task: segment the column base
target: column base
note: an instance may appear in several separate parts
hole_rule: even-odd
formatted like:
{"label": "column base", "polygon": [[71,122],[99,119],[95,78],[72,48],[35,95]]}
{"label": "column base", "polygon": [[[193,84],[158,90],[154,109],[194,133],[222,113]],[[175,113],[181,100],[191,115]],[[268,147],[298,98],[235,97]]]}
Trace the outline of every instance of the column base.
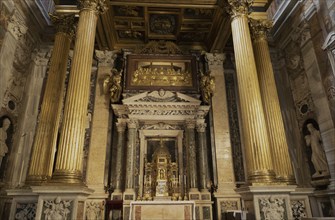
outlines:
{"label": "column base", "polygon": [[214,197],[216,201],[216,206],[217,214],[216,212],[217,219],[224,219],[223,217],[224,213],[226,213],[229,211],[240,211],[242,210],[241,201],[241,196],[234,191],[230,190],[222,190],[219,192],[214,193]]}
{"label": "column base", "polygon": [[135,201],[136,199],[136,194],[134,190],[135,189],[126,189],[124,193],[123,194],[123,219],[129,219],[130,215],[130,203],[131,201]]}
{"label": "column base", "polygon": [[257,170],[248,174],[248,182],[253,183],[271,183],[275,182],[275,178],[276,176],[274,171],[272,170]]}
{"label": "column base", "polygon": [[276,176],[275,181],[276,179],[276,183],[277,182],[283,183],[289,185],[294,185],[296,184],[295,177],[292,175],[288,176]]}
{"label": "column base", "polygon": [[188,194],[189,196],[189,200],[201,200],[200,193],[198,190],[199,189],[193,189],[191,188]]}
{"label": "column base", "polygon": [[335,191],[327,189],[323,190],[314,190],[312,195],[309,196],[309,199],[313,215],[314,216],[334,217],[335,201]]}
{"label": "column base", "polygon": [[135,201],[136,199],[136,194],[134,190],[135,189],[126,189],[124,193],[123,192],[123,197],[124,203],[126,203],[130,204],[130,201]]}
{"label": "column base", "polygon": [[[3,218],[6,219],[22,219],[26,218],[28,219],[32,218],[37,219],[56,219],[60,215],[66,216],[67,219],[86,219],[86,215],[90,214],[90,207],[95,206],[92,202],[85,207],[85,201],[89,195],[93,193],[93,190],[80,186],[72,186],[65,185],[61,186],[33,186],[23,189],[7,190],[7,195],[13,198],[10,211],[9,218]],[[102,219],[103,215],[101,216],[97,216],[97,219]],[[29,217],[29,215],[33,216],[35,217]]]}
{"label": "column base", "polygon": [[[6,190],[7,196],[11,196],[11,200],[7,199],[6,200],[4,205],[4,209],[1,216],[0,217],[1,219],[22,219],[27,218],[27,220],[29,215],[30,215],[34,216],[36,212],[37,208],[38,200],[38,194],[33,192],[29,187],[22,189],[16,189]],[[20,216],[20,218],[17,218],[17,216]]]}
{"label": "column base", "polygon": [[310,201],[310,194],[311,196],[314,191],[314,188],[296,188],[295,191],[292,192],[290,198],[291,207],[293,216],[296,219],[309,218],[313,217],[312,216]]}
{"label": "column base", "polygon": [[50,184],[69,184],[74,185],[85,186],[82,179],[82,175],[80,171],[68,172],[70,171],[56,171],[53,175],[51,179]]}
{"label": "column base", "polygon": [[280,185],[274,186],[268,185],[270,186],[249,186],[243,187],[236,189],[236,192],[240,194],[242,198],[242,210],[248,210],[247,219],[292,219],[292,213],[290,199],[290,194],[295,191],[296,186],[286,186]]}
{"label": "column base", "polygon": [[43,185],[51,179],[51,177],[49,176],[43,176],[35,175],[32,175],[28,176],[25,182],[26,185],[31,186],[36,186]]}
{"label": "column base", "polygon": [[[204,198],[204,200],[199,201],[195,201],[195,219],[211,220],[213,218],[213,214],[212,205],[213,203],[210,199],[210,195],[201,193],[201,198]],[[206,199],[209,197],[209,200]]]}
{"label": "column base", "polygon": [[123,198],[123,192],[122,194],[121,190],[114,190],[114,191],[111,196],[111,200],[122,200]]}

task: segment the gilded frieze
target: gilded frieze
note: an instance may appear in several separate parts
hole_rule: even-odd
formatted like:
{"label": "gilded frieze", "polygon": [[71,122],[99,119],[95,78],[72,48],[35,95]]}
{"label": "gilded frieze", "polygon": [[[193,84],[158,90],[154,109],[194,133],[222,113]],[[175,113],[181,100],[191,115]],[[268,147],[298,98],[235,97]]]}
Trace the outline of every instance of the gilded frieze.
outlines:
{"label": "gilded frieze", "polygon": [[152,86],[152,85],[163,86],[192,86],[191,77],[191,73],[185,69],[185,65],[181,63],[165,62],[143,62],[139,64],[139,68],[135,71],[133,76],[131,80],[131,85]]}
{"label": "gilded frieze", "polygon": [[155,90],[159,89],[174,90],[178,89],[193,90],[197,89],[197,79],[195,65],[195,57],[189,56],[158,56],[150,55],[146,56],[132,55],[134,56],[128,55],[128,65],[126,77],[126,89],[150,89]]}

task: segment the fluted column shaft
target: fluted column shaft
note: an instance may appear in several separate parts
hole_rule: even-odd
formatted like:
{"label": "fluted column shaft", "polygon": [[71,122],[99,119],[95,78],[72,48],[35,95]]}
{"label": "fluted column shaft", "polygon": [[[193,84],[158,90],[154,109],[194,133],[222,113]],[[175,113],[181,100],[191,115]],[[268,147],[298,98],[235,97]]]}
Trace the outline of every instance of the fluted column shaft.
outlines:
{"label": "fluted column shaft", "polygon": [[122,176],[123,178],[122,168],[124,164],[124,153],[125,133],[125,128],[126,124],[122,122],[118,122],[117,124],[116,122],[117,130],[117,143],[116,162],[116,175],[115,192],[121,192],[122,186]]}
{"label": "fluted column shaft", "polygon": [[128,137],[127,150],[126,175],[126,187],[125,187],[127,191],[134,191],[135,184],[134,183],[134,172],[136,157],[135,153],[136,147],[137,134],[137,130],[138,122],[135,120],[129,120],[128,123]]}
{"label": "fluted column shaft", "polygon": [[270,55],[267,39],[267,31],[272,27],[272,22],[264,20],[262,21],[251,20],[251,24],[253,36],[253,44],[254,52],[258,75],[259,82],[265,115],[271,147],[273,165],[277,180],[288,183],[295,183],[295,180],[292,167],[288,150],[288,146],[285,133],[285,130],[282,117],[280,107],[272,65]]}
{"label": "fluted column shaft", "polygon": [[186,138],[187,142],[186,144],[188,151],[188,169],[189,173],[188,178],[189,176],[189,181],[190,191],[194,191],[198,190],[197,168],[196,154],[195,137],[195,122],[191,120],[190,121],[186,121]]}
{"label": "fluted column shaft", "polygon": [[57,137],[63,100],[63,94],[65,83],[68,56],[69,54],[71,41],[74,33],[74,17],[72,14],[71,16],[61,17],[52,16],[53,20],[56,26],[58,26],[58,30],[55,36],[55,40],[50,63],[49,71],[39,117],[39,122],[37,126],[33,147],[30,166],[28,172],[27,183],[31,185],[39,184],[43,181],[51,178],[55,155]]}
{"label": "fluted column shaft", "polygon": [[247,15],[249,6],[247,1],[229,0],[231,7],[232,20],[231,24],[237,74],[240,100],[241,119],[243,130],[243,141],[246,155],[246,159],[248,180],[250,183],[259,182],[264,183],[273,181],[275,174],[273,170],[273,165],[271,159],[271,154],[263,107],[260,93],[254,56],[253,52]]}
{"label": "fluted column shaft", "polygon": [[105,1],[99,0],[92,0],[88,1],[81,1],[81,9],[79,15],[79,19],[76,37],[73,59],[64,110],[63,126],[62,126],[55,170],[52,178],[54,182],[73,183],[82,184],[82,158],[85,130],[85,125],[87,114],[87,109],[89,97],[90,85],[90,80],[92,65],[95,36],[98,14],[99,10],[101,10],[101,4]]}
{"label": "fluted column shaft", "polygon": [[206,123],[199,123],[201,124],[197,124],[198,148],[198,155],[199,163],[198,161],[199,166],[200,190],[204,191],[208,191],[206,188],[207,182],[209,178],[208,177],[208,158],[206,134],[205,135],[206,127]]}

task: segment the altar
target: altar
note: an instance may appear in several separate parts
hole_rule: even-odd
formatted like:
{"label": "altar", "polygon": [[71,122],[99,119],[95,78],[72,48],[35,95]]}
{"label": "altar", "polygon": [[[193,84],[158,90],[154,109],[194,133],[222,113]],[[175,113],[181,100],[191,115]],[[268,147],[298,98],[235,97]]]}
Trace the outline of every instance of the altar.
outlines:
{"label": "altar", "polygon": [[195,220],[195,201],[134,201],[130,203],[130,220],[155,220],[159,219],[164,220],[168,220],[172,219],[177,220]]}

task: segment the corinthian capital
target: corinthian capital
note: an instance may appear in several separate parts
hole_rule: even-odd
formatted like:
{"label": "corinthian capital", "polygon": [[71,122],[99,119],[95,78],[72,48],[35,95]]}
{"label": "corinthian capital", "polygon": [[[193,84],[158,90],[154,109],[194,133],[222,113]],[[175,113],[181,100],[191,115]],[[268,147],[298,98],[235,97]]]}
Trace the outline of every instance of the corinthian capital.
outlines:
{"label": "corinthian capital", "polygon": [[267,35],[270,30],[271,29],[273,25],[272,21],[264,19],[265,20],[259,20],[251,19],[250,17],[250,25],[252,33],[253,38],[254,40],[265,39],[265,40],[267,39]]}
{"label": "corinthian capital", "polygon": [[249,10],[251,5],[252,5],[254,0],[228,0],[228,4],[226,8],[226,10],[233,18],[237,16],[246,15],[247,15],[251,12]]}
{"label": "corinthian capital", "polygon": [[107,0],[77,0],[79,4],[79,9],[82,10],[86,9],[91,10],[93,10],[100,14],[102,14],[106,12],[108,8],[106,1]]}
{"label": "corinthian capital", "polygon": [[75,15],[73,14],[69,15],[65,15],[49,14],[51,21],[53,22],[57,29],[57,32],[60,32],[65,33],[71,36],[72,38],[75,34],[76,26]]}

